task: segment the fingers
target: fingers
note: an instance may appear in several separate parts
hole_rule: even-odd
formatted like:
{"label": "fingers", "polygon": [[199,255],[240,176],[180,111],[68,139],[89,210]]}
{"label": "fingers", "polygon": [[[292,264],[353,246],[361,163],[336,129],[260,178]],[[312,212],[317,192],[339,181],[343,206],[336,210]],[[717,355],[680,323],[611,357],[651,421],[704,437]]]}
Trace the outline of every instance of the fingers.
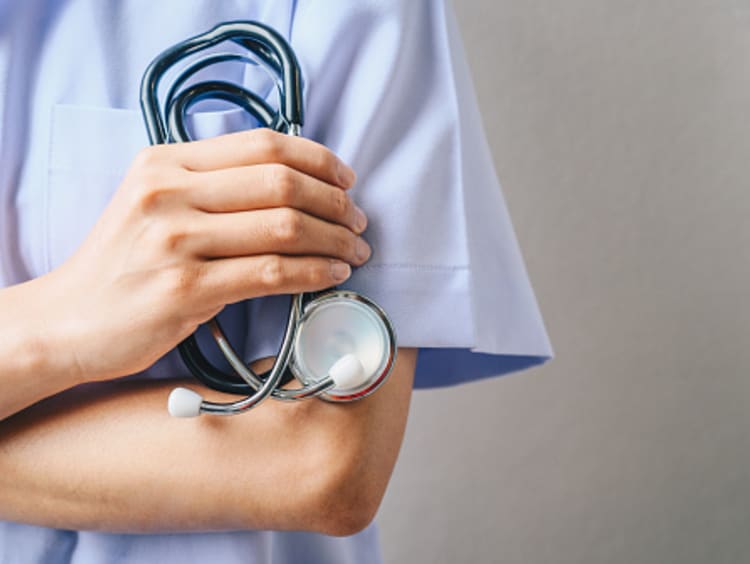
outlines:
{"label": "fingers", "polygon": [[190,190],[189,198],[193,206],[204,211],[214,213],[238,212],[248,210],[287,207],[298,209],[312,215],[347,227],[356,233],[362,233],[366,228],[367,220],[365,215],[341,188],[302,173],[284,165],[276,164],[242,167],[201,173],[197,173],[196,187]]}
{"label": "fingers", "polygon": [[208,171],[262,164],[280,163],[328,183],[347,188],[354,184],[356,177],[352,169],[342,162],[337,156],[324,146],[308,139],[281,134],[268,129],[255,129],[192,142],[172,145],[169,149],[181,166],[193,171]]}
{"label": "fingers", "polygon": [[275,208],[225,214],[204,214],[196,221],[190,237],[190,251],[196,255],[205,258],[219,258],[271,254],[324,256],[338,259],[354,265],[361,265],[370,257],[371,251],[367,243],[348,228],[328,222],[291,208]]}
{"label": "fingers", "polygon": [[319,291],[341,283],[351,275],[351,269],[348,264],[335,260],[317,257],[292,257],[277,255],[232,258],[213,261],[208,263],[200,285],[203,296],[195,296],[220,304],[229,304],[261,296]]}

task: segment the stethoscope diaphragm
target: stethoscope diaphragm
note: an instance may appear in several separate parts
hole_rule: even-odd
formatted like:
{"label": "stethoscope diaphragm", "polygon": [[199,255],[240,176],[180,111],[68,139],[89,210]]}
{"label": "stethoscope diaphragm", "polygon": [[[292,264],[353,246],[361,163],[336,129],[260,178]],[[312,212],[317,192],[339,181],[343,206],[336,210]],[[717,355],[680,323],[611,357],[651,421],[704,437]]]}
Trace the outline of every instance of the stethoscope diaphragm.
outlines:
{"label": "stethoscope diaphragm", "polygon": [[306,304],[298,325],[293,347],[290,369],[296,378],[304,385],[316,383],[332,377],[337,385],[320,396],[328,401],[350,401],[362,398],[375,391],[387,378],[392,368],[396,354],[396,343],[395,332],[385,312],[375,303],[361,294],[343,290],[334,290],[315,298]]}

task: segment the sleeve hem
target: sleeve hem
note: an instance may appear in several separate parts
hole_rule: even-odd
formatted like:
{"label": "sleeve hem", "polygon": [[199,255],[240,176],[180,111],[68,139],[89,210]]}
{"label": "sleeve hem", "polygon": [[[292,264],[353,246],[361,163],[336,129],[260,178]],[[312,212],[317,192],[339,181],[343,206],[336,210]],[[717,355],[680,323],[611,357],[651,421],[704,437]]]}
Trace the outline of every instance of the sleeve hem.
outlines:
{"label": "sleeve hem", "polygon": [[515,326],[516,331],[500,330],[507,322],[517,324],[520,317],[509,315],[508,320],[498,319],[484,327],[497,327],[496,333],[482,341],[494,343],[491,347],[477,347],[470,268],[462,266],[397,265],[380,265],[362,266],[344,287],[363,294],[377,302],[391,318],[395,328],[398,347],[412,347],[420,349],[415,378],[415,388],[424,388],[449,386],[517,371],[544,363],[552,357],[544,331],[525,331],[523,327]]}

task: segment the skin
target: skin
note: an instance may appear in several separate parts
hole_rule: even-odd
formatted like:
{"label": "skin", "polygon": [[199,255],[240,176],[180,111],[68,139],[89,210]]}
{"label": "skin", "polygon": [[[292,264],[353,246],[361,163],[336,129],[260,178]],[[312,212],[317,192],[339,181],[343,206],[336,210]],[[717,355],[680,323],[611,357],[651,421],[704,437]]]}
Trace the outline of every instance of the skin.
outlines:
{"label": "skin", "polygon": [[[78,251],[56,271],[0,293],[0,518],[61,528],[140,532],[253,529],[292,529],[349,535],[369,524],[381,500],[400,447],[407,415],[417,352],[402,349],[391,379],[374,395],[354,404],[337,405],[315,400],[296,404],[269,402],[243,417],[173,420],[165,414],[166,397],[176,382],[108,382],[143,370],[230,303],[265,295],[320,290],[341,282],[370,257],[370,248],[361,236],[368,221],[346,193],[356,180],[353,171],[325,147],[305,139],[284,136],[267,130],[255,130],[190,143],[145,149],[136,159],[99,221]],[[209,399],[228,400],[226,396],[200,388],[186,381]]]}

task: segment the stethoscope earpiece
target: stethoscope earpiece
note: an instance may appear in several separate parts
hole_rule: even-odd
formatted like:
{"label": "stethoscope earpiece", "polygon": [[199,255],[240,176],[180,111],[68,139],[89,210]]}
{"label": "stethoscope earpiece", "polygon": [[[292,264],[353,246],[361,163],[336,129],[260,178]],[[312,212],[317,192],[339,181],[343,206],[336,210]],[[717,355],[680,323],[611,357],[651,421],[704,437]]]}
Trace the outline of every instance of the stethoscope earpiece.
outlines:
{"label": "stethoscope earpiece", "polygon": [[201,406],[204,400],[202,396],[196,392],[187,388],[182,387],[178,387],[173,389],[168,398],[168,411],[171,416],[181,418],[187,418],[199,416],[201,412]]}
{"label": "stethoscope earpiece", "polygon": [[356,388],[362,385],[366,382],[366,373],[362,364],[354,354],[347,354],[336,362],[331,368],[328,373],[329,377],[333,380],[334,384],[333,390],[344,390]]}

